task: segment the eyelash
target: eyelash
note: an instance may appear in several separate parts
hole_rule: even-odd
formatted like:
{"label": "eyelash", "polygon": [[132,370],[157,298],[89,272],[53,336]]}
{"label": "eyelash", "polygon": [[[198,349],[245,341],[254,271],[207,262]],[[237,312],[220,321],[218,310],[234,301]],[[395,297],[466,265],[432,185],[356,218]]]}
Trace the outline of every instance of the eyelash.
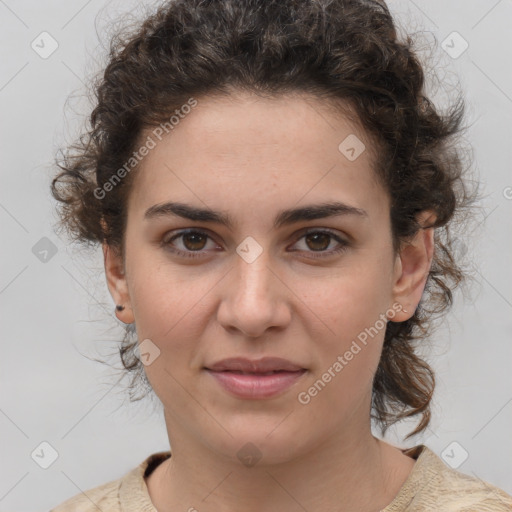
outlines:
{"label": "eyelash", "polygon": [[[189,251],[187,252],[171,247],[171,242],[178,238],[188,234],[197,234],[205,236],[211,239],[207,232],[197,229],[181,230],[170,238],[165,237],[162,242],[161,246],[179,256],[190,258],[202,257],[204,251]],[[305,232],[293,243],[296,243],[307,235],[316,234],[323,234],[327,235],[342,245],[337,250],[326,251],[317,251],[320,255],[307,256],[310,258],[323,258],[342,253],[347,250],[350,244],[329,230],[312,229]],[[304,251],[307,252],[315,253],[315,251]],[[299,251],[291,251],[294,252],[301,252]]]}

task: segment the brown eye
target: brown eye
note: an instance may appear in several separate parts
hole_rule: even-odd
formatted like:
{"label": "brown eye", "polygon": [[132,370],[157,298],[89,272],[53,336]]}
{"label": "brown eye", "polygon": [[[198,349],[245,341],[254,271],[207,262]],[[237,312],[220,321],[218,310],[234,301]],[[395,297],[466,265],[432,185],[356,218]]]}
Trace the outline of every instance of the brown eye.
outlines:
{"label": "brown eye", "polygon": [[[165,236],[161,243],[163,248],[179,256],[191,258],[196,258],[205,256],[208,252],[208,241],[210,240],[214,246],[209,249],[219,250],[218,247],[207,233],[196,229],[177,232],[172,236]],[[304,253],[311,258],[317,258],[333,256],[347,250],[350,244],[332,232],[324,230],[311,230],[298,239],[295,245],[304,240],[303,247],[299,247],[298,252]],[[328,248],[334,243],[333,248]]]}
{"label": "brown eye", "polygon": [[203,249],[206,244],[206,241],[208,237],[200,233],[196,232],[190,232],[192,233],[187,233],[180,235],[182,236],[183,244],[187,250],[195,251]]}
{"label": "brown eye", "polygon": [[191,257],[191,258],[204,256],[207,251],[208,240],[211,240],[215,249],[216,245],[207,233],[197,230],[180,231],[172,236],[164,237],[161,243],[162,247],[180,256]]}
{"label": "brown eye", "polygon": [[[338,236],[338,235],[326,230],[310,230],[297,240],[296,245],[300,245],[301,240],[304,240],[303,247],[299,247],[298,251],[305,253],[308,257],[319,258],[332,256],[343,252],[349,248],[350,244]],[[328,250],[334,240],[334,249]],[[335,247],[337,243],[338,248]],[[317,255],[313,253],[320,253]]]}
{"label": "brown eye", "polygon": [[315,251],[321,251],[327,249],[330,244],[332,237],[331,235],[321,232],[306,235],[305,239],[308,247]]}

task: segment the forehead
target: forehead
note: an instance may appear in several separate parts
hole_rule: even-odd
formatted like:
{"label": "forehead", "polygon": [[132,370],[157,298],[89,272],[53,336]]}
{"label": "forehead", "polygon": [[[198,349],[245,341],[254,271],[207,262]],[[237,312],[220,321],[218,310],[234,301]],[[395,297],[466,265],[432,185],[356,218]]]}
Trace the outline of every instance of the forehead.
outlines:
{"label": "forehead", "polygon": [[197,99],[197,105],[187,114],[182,116],[172,130],[157,137],[154,129],[148,129],[142,134],[141,141],[151,139],[154,146],[140,162],[130,197],[129,209],[145,209],[157,203],[179,198],[214,207],[225,205],[270,209],[275,202],[281,208],[285,202],[294,205],[300,201],[308,203],[326,199],[343,201],[354,206],[376,211],[388,206],[388,200],[373,171],[374,148],[369,137],[359,126],[344,115],[331,104],[313,97],[298,94],[269,98],[265,98],[249,93],[240,93],[227,97],[207,97]]}

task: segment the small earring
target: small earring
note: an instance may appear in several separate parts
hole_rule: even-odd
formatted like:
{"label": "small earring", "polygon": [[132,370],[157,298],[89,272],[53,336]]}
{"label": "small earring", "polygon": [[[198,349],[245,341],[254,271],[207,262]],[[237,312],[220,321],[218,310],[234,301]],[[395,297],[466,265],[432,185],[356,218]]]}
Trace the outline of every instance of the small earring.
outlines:
{"label": "small earring", "polygon": [[121,305],[116,305],[116,310],[119,311],[123,311],[125,308],[125,306]]}
{"label": "small earring", "polygon": [[408,313],[408,311],[404,309],[403,310],[404,313]]}

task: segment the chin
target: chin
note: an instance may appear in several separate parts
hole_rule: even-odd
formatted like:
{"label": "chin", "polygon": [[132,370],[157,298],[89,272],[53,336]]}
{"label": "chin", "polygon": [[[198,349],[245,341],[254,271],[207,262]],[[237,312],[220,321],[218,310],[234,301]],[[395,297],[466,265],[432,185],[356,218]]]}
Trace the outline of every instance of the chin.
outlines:
{"label": "chin", "polygon": [[230,425],[224,424],[231,436],[227,435],[213,438],[205,433],[203,440],[207,442],[210,448],[217,452],[219,456],[225,457],[244,466],[249,467],[280,464],[289,462],[298,456],[307,452],[309,446],[316,443],[313,439],[308,444],[308,437],[298,424],[295,428],[285,420],[286,414],[282,414],[277,421],[275,417],[257,420],[253,417],[244,421],[239,419],[234,428],[234,422]]}

